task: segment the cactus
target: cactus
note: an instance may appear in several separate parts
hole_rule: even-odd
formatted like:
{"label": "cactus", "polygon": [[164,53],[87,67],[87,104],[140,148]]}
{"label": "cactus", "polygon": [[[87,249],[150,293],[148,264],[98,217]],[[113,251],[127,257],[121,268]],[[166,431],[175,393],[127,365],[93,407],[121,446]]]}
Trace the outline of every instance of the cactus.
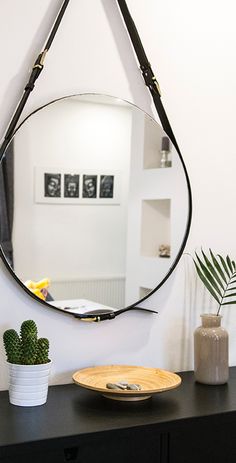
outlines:
{"label": "cactus", "polygon": [[30,335],[34,335],[36,339],[37,337],[37,328],[36,323],[32,320],[27,320],[22,323],[20,331],[20,335],[22,342]]}
{"label": "cactus", "polygon": [[49,351],[49,342],[47,338],[39,338],[38,341],[36,362],[34,363],[38,364],[42,364],[50,362],[49,361],[48,357]]}
{"label": "cactus", "polygon": [[20,364],[21,363],[22,355],[21,342],[18,333],[13,329],[9,329],[4,332],[3,339],[5,349],[7,357],[7,361],[10,363]]}
{"label": "cactus", "polygon": [[45,338],[41,338],[37,339],[37,326],[33,320],[27,320],[22,323],[20,331],[20,337],[14,329],[10,329],[4,332],[3,337],[4,345],[7,357],[7,361],[10,363],[32,365],[36,364],[40,364],[49,362],[48,356],[49,352],[49,341]]}
{"label": "cactus", "polygon": [[35,364],[35,362],[37,355],[37,339],[34,334],[30,334],[26,337],[25,337],[23,342],[22,343],[22,364],[31,365]]}

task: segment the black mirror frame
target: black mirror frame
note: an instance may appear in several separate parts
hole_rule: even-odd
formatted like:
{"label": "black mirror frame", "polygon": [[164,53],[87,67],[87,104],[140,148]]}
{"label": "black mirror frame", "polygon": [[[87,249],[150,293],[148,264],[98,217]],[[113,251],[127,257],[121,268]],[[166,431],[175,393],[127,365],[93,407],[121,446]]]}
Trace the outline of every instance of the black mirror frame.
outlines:
{"label": "black mirror frame", "polygon": [[[177,152],[183,168],[188,192],[188,214],[185,233],[178,253],[168,272],[157,286],[145,296],[139,300],[121,309],[122,313],[132,309],[136,309],[140,310],[139,304],[148,299],[153,294],[160,289],[170,276],[176,267],[183,253],[188,237],[190,229],[192,214],[192,199],[190,183],[186,167],[181,154]],[[81,319],[80,315],[69,312],[69,308],[58,308],[39,298],[27,288],[21,280],[17,276],[7,260],[3,251],[1,243],[0,244],[0,257],[8,270],[15,280],[24,290],[28,294],[34,299],[49,308],[68,315],[72,315],[77,318]],[[34,114],[46,107],[58,101],[59,101],[76,96],[85,95],[100,95],[93,93],[85,93],[79,94],[67,95],[53,100],[43,105],[30,113],[18,126],[0,157],[0,165],[4,157],[7,149],[7,148],[22,125]],[[136,105],[127,100],[123,100],[127,103],[141,111],[157,123],[151,116]],[[81,317],[89,321],[101,321],[99,320],[90,320],[94,315],[91,311],[86,317]],[[114,313],[110,316],[107,315],[104,319],[110,319],[114,318]],[[144,310],[154,312],[153,310],[147,309],[142,309]],[[108,95],[104,95],[110,97],[115,98],[114,96]],[[118,313],[119,311],[114,312]]]}

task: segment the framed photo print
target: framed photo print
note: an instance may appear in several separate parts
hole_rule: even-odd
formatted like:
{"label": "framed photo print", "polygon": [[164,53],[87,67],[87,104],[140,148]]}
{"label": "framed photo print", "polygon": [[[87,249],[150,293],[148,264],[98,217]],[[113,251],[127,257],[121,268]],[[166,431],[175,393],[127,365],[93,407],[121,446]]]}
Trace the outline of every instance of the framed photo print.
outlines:
{"label": "framed photo print", "polygon": [[52,204],[60,204],[64,202],[64,174],[60,167],[44,167],[38,166],[34,168],[34,199],[35,203]]}
{"label": "framed photo print", "polygon": [[61,196],[61,174],[59,173],[49,173],[45,172],[44,175],[44,196],[45,198],[49,197],[53,197],[57,198]]}
{"label": "framed photo print", "polygon": [[97,198],[97,175],[85,175],[87,174],[83,175],[83,186],[82,197],[85,198],[90,198],[92,199]]}
{"label": "framed photo print", "polygon": [[114,196],[114,175],[101,175],[100,177],[100,181],[99,198],[113,198]]}
{"label": "framed photo print", "polygon": [[64,174],[64,197],[67,198],[79,198],[80,175],[76,174]]}

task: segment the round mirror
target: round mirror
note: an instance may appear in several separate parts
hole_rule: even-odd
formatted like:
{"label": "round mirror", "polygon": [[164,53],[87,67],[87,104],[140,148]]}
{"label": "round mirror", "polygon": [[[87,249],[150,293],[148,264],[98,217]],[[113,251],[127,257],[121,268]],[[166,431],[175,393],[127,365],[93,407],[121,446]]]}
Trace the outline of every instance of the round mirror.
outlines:
{"label": "round mirror", "polygon": [[1,163],[0,215],[1,219],[1,248],[4,260],[17,280],[31,292],[50,305],[63,309],[70,307],[70,312],[102,307],[121,308],[134,305],[145,298],[165,281],[175,266],[182,252],[187,236],[190,217],[190,194],[186,172],[183,162],[163,130],[149,115],[130,103],[110,96],[90,94],[65,97],[50,103],[31,114],[19,127],[7,149]]}

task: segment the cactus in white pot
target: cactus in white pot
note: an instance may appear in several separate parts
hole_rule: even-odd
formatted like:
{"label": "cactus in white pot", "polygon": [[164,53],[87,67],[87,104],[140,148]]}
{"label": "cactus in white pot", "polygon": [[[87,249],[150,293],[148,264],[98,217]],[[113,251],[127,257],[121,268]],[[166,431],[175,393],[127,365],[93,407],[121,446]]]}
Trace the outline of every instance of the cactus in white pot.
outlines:
{"label": "cactus in white pot", "polygon": [[49,358],[49,342],[47,338],[38,338],[38,332],[36,324],[33,320],[27,320],[22,323],[20,330],[20,335],[13,329],[6,330],[3,335],[3,340],[9,369],[10,379],[9,394],[10,402],[15,405],[27,406],[41,405],[47,401],[48,384],[51,362]]}

